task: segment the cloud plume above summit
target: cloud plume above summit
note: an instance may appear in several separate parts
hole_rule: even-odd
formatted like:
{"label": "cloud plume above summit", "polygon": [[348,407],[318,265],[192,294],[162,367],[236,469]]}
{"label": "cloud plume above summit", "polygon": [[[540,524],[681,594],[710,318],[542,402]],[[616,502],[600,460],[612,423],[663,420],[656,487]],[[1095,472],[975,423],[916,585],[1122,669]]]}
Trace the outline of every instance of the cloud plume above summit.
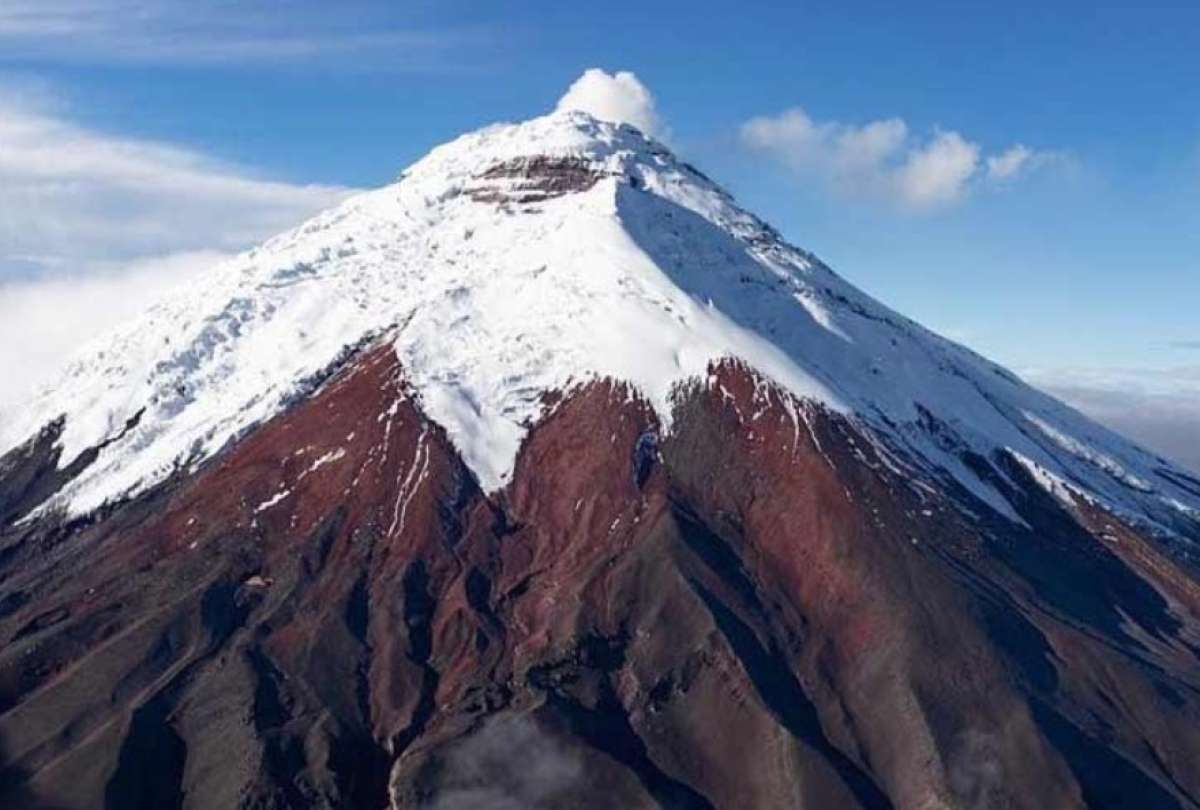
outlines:
{"label": "cloud plume above summit", "polygon": [[611,74],[599,68],[591,68],[584,72],[568,89],[557,104],[557,111],[580,110],[588,113],[599,119],[631,124],[651,136],[662,136],[663,124],[657,110],[654,96],[633,72],[619,71]]}

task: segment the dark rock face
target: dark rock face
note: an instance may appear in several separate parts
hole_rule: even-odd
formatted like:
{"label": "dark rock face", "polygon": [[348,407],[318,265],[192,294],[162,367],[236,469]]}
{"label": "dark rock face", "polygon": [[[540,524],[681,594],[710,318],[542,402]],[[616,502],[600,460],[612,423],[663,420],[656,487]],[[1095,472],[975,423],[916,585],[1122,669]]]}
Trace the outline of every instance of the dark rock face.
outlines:
{"label": "dark rock face", "polygon": [[536,156],[515,159],[497,164],[481,174],[475,185],[465,191],[476,201],[506,204],[534,204],[567,194],[587,191],[605,176],[584,158]]}
{"label": "dark rock face", "polygon": [[[0,459],[0,526],[5,526],[20,518],[77,476],[91,464],[108,443],[119,440],[125,433],[120,433],[108,442],[89,448],[68,463],[59,467],[61,451],[58,445],[64,426],[64,417],[60,416],[47,424],[40,432],[23,445]],[[124,432],[136,427],[141,417],[140,410],[125,425]]]}
{"label": "dark rock face", "polygon": [[670,433],[664,436],[652,410],[619,384],[594,384],[562,397],[529,435],[507,490],[485,498],[440,429],[422,415],[389,348],[364,352],[310,398],[258,429],[205,467],[85,522],[59,526],[50,517],[17,523],[31,484],[57,469],[50,438],[0,467],[0,626],[0,805],[37,808],[734,808],[1189,808],[1200,796],[1200,579],[1147,537],[1093,506],[1070,512],[1015,469],[1003,468],[1025,526],[908,481],[888,467],[850,421],[786,397],[737,364],[715,368],[712,382],[684,392]]}

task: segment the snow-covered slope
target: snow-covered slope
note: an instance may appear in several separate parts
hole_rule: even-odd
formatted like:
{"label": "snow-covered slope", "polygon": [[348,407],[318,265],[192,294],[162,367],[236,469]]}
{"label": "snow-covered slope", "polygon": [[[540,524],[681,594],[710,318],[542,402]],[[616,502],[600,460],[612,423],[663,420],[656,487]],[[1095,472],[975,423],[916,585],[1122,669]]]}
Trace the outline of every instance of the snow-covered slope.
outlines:
{"label": "snow-covered slope", "polygon": [[[444,427],[486,490],[503,487],[522,439],[543,408],[543,394],[604,375],[631,382],[654,404],[669,429],[671,390],[684,379],[704,376],[711,360],[735,356],[799,397],[813,399],[859,420],[896,463],[957,482],[1016,520],[999,487],[963,459],[1010,457],[1062,492],[1078,492],[1163,531],[1200,513],[1200,486],[1169,465],[1017,380],[1012,374],[878,304],[739,207],[708,179],[630,126],[601,122],[581,112],[562,112],[523,123],[489,128],[437,148],[389,186],[364,194],[220,266],[116,333],[86,348],[51,387],[0,422],[0,454],[22,443],[58,414],[66,414],[62,463],[109,439],[96,461],[55,498],[76,515],[154,484],[180,465],[198,463],[311,388],[324,369],[371,335],[388,336],[427,412]],[[120,435],[128,420],[142,412],[136,426]]]}

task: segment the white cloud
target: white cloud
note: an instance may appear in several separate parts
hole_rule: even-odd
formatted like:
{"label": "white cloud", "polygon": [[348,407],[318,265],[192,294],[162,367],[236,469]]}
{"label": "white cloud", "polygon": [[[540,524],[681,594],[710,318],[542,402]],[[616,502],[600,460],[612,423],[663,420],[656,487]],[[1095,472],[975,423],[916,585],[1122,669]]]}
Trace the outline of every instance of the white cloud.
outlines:
{"label": "white cloud", "polygon": [[955,131],[940,131],[928,142],[912,150],[896,175],[901,198],[911,205],[918,207],[926,207],[955,201],[962,197],[969,181],[978,168],[980,149],[978,145],[968,141]]}
{"label": "white cloud", "polygon": [[815,122],[801,108],[793,108],[773,117],[758,117],[746,122],[741,129],[742,140],[753,148],[774,154],[798,170],[826,169],[840,180],[858,182],[869,179],[859,175],[870,175],[902,148],[908,137],[908,128],[904,121],[897,118],[874,121],[860,127],[831,122]]}
{"label": "white cloud", "polygon": [[587,70],[570,86],[557,105],[556,110],[582,110],[600,119],[631,124],[649,135],[661,135],[662,122],[657,112],[654,96],[632,72],[622,71],[610,74],[596,67]]}
{"label": "white cloud", "polygon": [[902,119],[892,118],[871,122],[859,128],[843,127],[837,133],[835,143],[835,153],[839,166],[843,168],[870,168],[878,165],[903,146],[908,136],[908,127]]}
{"label": "white cloud", "polygon": [[743,123],[739,134],[747,147],[778,159],[799,174],[818,178],[843,195],[886,199],[908,209],[928,209],[960,201],[980,182],[1012,178],[1035,163],[1041,154],[1020,145],[984,160],[980,146],[956,131],[938,129],[925,139],[914,135],[905,121],[898,118],[879,119],[858,126],[834,121],[818,122],[797,106],[775,116],[760,116]]}
{"label": "white cloud", "polygon": [[168,286],[222,257],[297,223],[345,197],[349,189],[316,185],[298,185],[259,178],[247,171],[171,145],[104,134],[76,125],[45,104],[43,94],[10,95],[0,97],[0,314],[0,403],[28,389],[44,371],[53,370],[76,345],[143,308]]}
{"label": "white cloud", "polygon": [[993,185],[998,187],[1020,178],[1028,176],[1036,172],[1052,169],[1060,173],[1076,173],[1079,167],[1076,157],[1069,152],[1031,149],[1023,144],[1017,144],[1000,153],[988,157],[986,161],[986,180]]}
{"label": "white cloud", "polygon": [[1034,154],[1032,150],[1022,144],[1017,144],[1000,154],[992,156],[987,159],[987,174],[990,180],[1004,181],[1015,177],[1028,167]]}

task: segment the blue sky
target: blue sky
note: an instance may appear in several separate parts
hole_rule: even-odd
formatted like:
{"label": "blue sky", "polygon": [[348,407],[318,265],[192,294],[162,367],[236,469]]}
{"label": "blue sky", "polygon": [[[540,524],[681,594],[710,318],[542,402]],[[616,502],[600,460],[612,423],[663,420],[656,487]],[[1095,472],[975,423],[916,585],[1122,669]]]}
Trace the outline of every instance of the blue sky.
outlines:
{"label": "blue sky", "polygon": [[[430,147],[468,128],[548,111],[586,67],[632,71],[654,95],[667,142],[798,243],[895,308],[1004,363],[1130,432],[1164,446],[1200,430],[1200,127],[1200,8],[1194,4],[1006,3],[913,2],[897,13],[895,3],[611,3],[314,2],[239,3],[203,0],[7,0],[0,9],[0,122],[0,208],[0,304],[10,311],[70,310],[69,299],[102,301],[106,282],[133,278],[146,291],[264,236],[353,188],[382,184]],[[921,196],[905,181],[912,155],[959,143],[959,171]],[[37,365],[85,335],[59,328]],[[107,309],[122,315],[140,299],[121,290]],[[62,169],[65,149],[91,156],[84,166]],[[1183,449],[1187,462],[1200,466],[1200,451]],[[988,164],[1009,155],[1011,171]]]}

